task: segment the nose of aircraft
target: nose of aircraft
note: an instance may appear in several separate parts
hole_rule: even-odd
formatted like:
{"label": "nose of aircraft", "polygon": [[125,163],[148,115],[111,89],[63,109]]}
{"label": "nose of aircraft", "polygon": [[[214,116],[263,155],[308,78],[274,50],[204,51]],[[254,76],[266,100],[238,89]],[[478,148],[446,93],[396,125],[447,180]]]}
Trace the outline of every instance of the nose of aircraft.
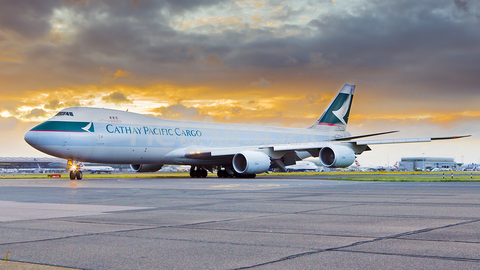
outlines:
{"label": "nose of aircraft", "polygon": [[25,135],[24,139],[29,145],[34,146],[36,145],[38,140],[38,136],[37,132],[32,131],[28,131]]}

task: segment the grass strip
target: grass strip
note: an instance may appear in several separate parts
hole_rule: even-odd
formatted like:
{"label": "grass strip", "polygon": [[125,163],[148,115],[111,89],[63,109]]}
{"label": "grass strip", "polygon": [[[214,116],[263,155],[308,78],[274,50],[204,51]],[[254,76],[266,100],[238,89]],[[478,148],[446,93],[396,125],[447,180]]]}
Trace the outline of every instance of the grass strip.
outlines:
{"label": "grass strip", "polygon": [[444,177],[336,177],[329,180],[350,181],[367,181],[376,182],[374,181],[381,182],[480,182],[480,177],[453,177],[455,178],[448,177],[442,178]]}

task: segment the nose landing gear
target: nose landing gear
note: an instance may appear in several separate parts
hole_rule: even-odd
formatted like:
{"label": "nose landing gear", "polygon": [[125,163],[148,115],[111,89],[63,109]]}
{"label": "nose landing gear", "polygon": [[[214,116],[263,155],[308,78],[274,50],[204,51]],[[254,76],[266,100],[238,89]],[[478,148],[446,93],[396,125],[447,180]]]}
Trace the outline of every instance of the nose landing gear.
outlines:
{"label": "nose landing gear", "polygon": [[83,173],[79,169],[77,162],[70,159],[69,159],[67,163],[67,167],[70,172],[70,179],[73,180],[77,179],[78,180],[82,180],[83,176]]}
{"label": "nose landing gear", "polygon": [[83,173],[80,171],[70,171],[70,179],[73,180],[77,179],[80,180],[83,178]]}

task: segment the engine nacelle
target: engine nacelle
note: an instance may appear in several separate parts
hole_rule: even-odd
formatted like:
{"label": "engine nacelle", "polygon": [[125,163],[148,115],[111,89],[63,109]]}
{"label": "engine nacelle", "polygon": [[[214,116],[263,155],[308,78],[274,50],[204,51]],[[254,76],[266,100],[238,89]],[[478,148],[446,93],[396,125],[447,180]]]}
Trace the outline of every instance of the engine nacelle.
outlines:
{"label": "engine nacelle", "polygon": [[266,172],[269,168],[271,164],[270,157],[264,153],[255,151],[246,151],[239,153],[235,154],[233,161],[233,167],[236,172],[240,174],[253,174],[262,173]]}
{"label": "engine nacelle", "polygon": [[322,148],[319,154],[320,160],[325,167],[334,168],[344,168],[350,166],[355,160],[355,155],[354,151],[350,148],[345,146],[333,146],[327,147]]}
{"label": "engine nacelle", "polygon": [[145,172],[155,172],[161,169],[163,165],[164,164],[130,164],[131,169],[135,171],[136,172],[142,173]]}

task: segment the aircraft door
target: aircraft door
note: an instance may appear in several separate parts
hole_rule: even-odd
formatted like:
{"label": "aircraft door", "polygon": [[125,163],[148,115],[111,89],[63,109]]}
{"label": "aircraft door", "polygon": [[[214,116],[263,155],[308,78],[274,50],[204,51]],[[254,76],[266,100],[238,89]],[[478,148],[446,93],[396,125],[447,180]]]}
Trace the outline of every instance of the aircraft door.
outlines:
{"label": "aircraft door", "polygon": [[105,145],[104,134],[102,133],[98,133],[98,135],[95,140],[96,144],[96,146],[103,146]]}

